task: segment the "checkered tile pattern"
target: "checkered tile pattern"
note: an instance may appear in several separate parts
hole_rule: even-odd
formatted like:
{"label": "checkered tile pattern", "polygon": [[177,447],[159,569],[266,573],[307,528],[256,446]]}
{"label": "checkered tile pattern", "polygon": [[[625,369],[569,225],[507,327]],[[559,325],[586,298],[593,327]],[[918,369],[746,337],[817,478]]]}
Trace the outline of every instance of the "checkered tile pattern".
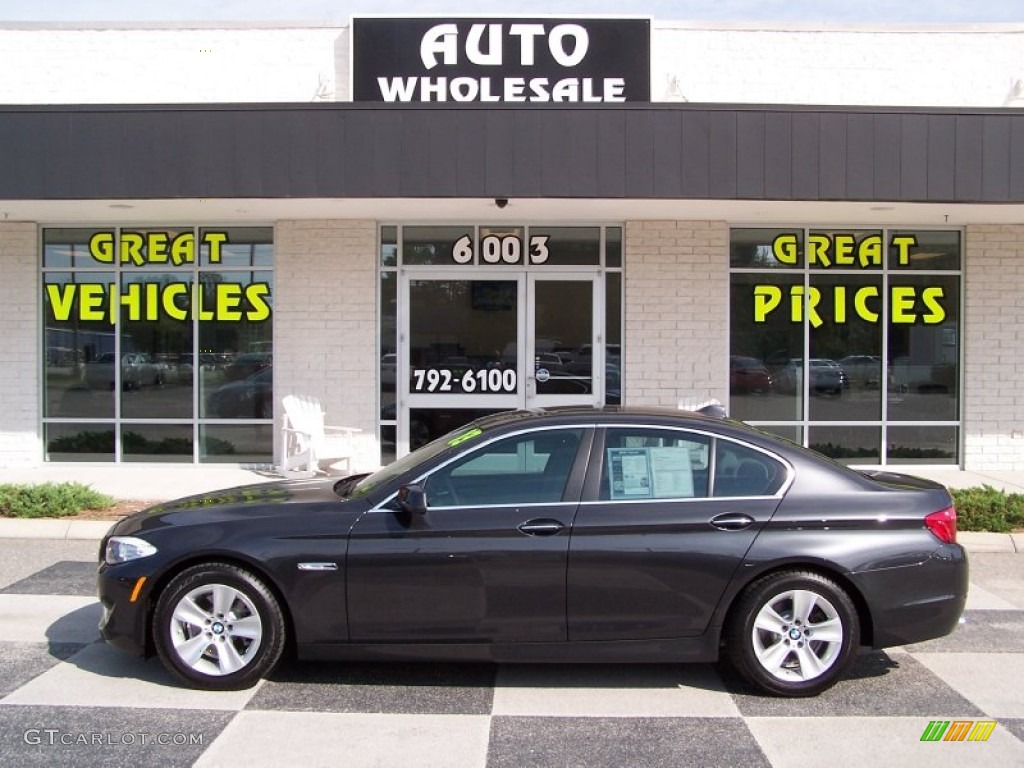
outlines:
{"label": "checkered tile pattern", "polygon": [[[1017,555],[973,555],[973,584],[965,623],[953,636],[928,643],[860,655],[850,678],[814,700],[785,700],[756,696],[715,665],[521,666],[284,662],[271,677],[248,691],[216,693],[194,691],[177,686],[156,660],[141,661],[107,647],[98,639],[92,545],[72,542],[37,544],[0,541],[0,602],[0,765],[159,765],[446,766],[766,766],[907,766],[1024,765],[1024,557]],[[919,741],[930,720],[998,720],[987,743]]]}

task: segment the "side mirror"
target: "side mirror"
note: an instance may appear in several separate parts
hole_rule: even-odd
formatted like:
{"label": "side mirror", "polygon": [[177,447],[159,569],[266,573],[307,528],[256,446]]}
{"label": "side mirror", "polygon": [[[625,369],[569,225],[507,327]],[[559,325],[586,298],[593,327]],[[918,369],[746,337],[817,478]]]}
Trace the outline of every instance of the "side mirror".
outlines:
{"label": "side mirror", "polygon": [[397,497],[398,502],[401,509],[408,514],[413,515],[426,515],[427,511],[427,501],[425,491],[421,485],[417,484],[409,484],[401,487],[398,492]]}

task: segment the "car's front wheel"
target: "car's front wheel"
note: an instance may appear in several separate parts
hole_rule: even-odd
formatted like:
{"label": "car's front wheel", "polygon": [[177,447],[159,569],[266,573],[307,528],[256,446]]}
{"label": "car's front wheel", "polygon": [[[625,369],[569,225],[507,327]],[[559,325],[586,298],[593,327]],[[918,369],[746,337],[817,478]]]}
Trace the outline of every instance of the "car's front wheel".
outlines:
{"label": "car's front wheel", "polygon": [[770,575],[754,583],[745,591],[731,616],[726,635],[727,659],[743,679],[761,692],[790,697],[814,696],[832,686],[843,676],[853,659],[860,635],[859,616],[848,594],[832,580],[813,572],[787,571]]}
{"label": "car's front wheel", "polygon": [[160,595],[155,609],[153,629],[156,650],[164,665],[189,686],[219,690],[237,690],[252,686],[276,664],[283,650],[286,632],[282,610],[275,596],[259,578],[245,569],[224,563],[209,563],[191,567],[174,577]]}

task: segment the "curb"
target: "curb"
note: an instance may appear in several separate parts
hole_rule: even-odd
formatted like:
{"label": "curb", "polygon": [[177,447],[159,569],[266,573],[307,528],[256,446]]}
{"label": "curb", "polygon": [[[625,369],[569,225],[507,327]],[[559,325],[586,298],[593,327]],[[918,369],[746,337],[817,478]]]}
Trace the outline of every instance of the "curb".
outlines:
{"label": "curb", "polygon": [[[99,541],[116,521],[41,519],[21,519],[1,518],[0,523],[0,539],[53,540],[86,540]],[[1024,533],[1011,533],[966,532],[962,531],[957,533],[957,541],[970,553],[1009,553],[1024,554]]]}
{"label": "curb", "polygon": [[0,519],[0,539],[63,540],[84,540],[99,541],[116,521],[71,520],[49,519]]}

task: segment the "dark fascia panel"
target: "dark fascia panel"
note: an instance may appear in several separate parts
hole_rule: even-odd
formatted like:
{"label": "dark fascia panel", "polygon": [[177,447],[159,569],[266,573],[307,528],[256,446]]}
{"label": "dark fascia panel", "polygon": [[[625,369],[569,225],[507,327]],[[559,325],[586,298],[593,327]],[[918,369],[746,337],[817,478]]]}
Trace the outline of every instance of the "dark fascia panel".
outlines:
{"label": "dark fascia panel", "polygon": [[962,203],[1024,203],[1024,113],[1011,110],[978,110],[666,104],[578,106],[316,104],[57,106],[0,106],[0,199],[357,198],[552,198],[884,201]]}

